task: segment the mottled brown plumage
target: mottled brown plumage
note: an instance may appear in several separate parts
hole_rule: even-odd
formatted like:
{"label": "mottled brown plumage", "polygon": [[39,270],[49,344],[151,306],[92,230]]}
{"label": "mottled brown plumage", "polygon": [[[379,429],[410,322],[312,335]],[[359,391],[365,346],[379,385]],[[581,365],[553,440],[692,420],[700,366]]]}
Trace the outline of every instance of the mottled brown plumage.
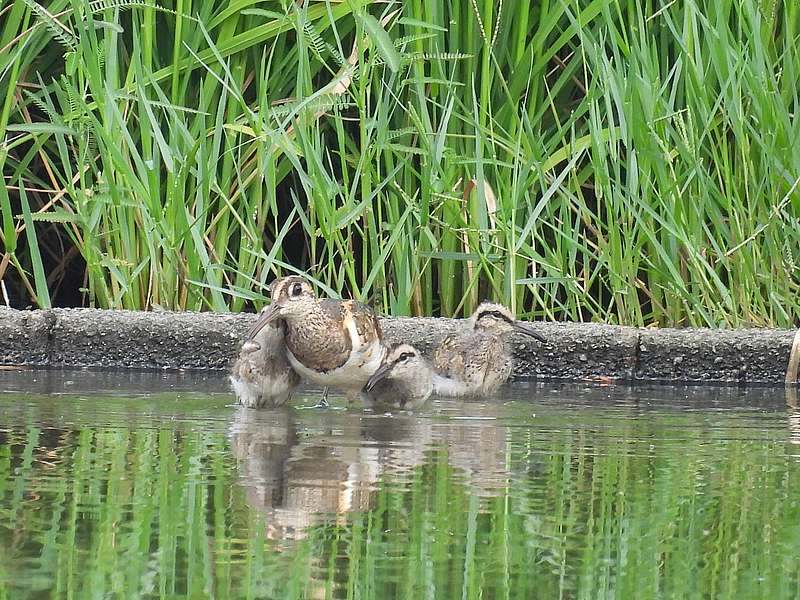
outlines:
{"label": "mottled brown plumage", "polygon": [[476,310],[468,321],[465,332],[449,336],[442,340],[433,353],[433,369],[440,375],[462,384],[451,388],[452,393],[445,389],[437,390],[439,393],[451,395],[488,395],[493,393],[510,378],[513,364],[512,354],[509,344],[511,332],[518,331],[544,342],[544,338],[527,325],[516,320],[511,312],[505,307],[499,304],[484,302]]}
{"label": "mottled brown plumage", "polygon": [[365,304],[352,300],[348,300],[343,303],[355,323],[357,332],[362,343],[369,343],[371,339],[375,336],[382,340],[383,336],[378,319],[370,307]]}
{"label": "mottled brown plumage", "polygon": [[304,318],[301,326],[294,325],[288,329],[287,340],[287,346],[297,360],[310,369],[322,373],[326,373],[344,365],[352,352],[352,342],[349,336],[341,335],[330,335],[331,329],[337,327],[333,324],[340,323],[344,318],[345,313],[342,303],[331,299],[317,300],[317,312]]}
{"label": "mottled brown plumage", "polygon": [[341,389],[350,397],[357,396],[369,378],[381,364],[385,351],[382,340],[382,334],[377,318],[369,307],[351,300],[317,299],[309,283],[301,277],[291,276],[278,281],[273,288],[273,302],[251,331],[251,335],[257,334],[260,329],[278,318],[286,323],[286,338],[287,356],[294,369],[303,377],[317,384]]}

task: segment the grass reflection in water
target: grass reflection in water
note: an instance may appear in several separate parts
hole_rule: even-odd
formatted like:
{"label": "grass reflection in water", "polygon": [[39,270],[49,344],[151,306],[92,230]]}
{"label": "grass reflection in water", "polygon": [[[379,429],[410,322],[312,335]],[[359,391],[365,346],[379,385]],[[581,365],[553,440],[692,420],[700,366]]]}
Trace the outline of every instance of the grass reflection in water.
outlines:
{"label": "grass reflection in water", "polygon": [[0,395],[0,408],[6,416],[0,434],[0,598],[99,597],[214,598],[410,598],[795,597],[800,593],[800,477],[797,413],[778,404],[747,409],[727,406],[725,396],[742,392],[705,391],[718,402],[701,410],[661,404],[658,399],[585,401],[555,389],[526,400],[515,398],[482,403],[435,402],[419,414],[378,415],[353,411],[249,411],[224,406],[228,396],[167,394],[142,398]]}

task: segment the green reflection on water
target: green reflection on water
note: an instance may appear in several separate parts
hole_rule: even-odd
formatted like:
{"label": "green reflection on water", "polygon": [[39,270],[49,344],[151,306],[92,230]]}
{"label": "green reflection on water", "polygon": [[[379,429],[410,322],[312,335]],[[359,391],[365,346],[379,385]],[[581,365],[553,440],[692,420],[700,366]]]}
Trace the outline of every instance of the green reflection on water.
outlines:
{"label": "green reflection on water", "polygon": [[784,407],[728,408],[719,403],[704,408],[612,401],[569,403],[558,391],[526,401],[433,404],[418,415],[380,415],[349,411],[247,411],[225,406],[229,397],[167,394],[136,398],[0,395],[0,557],[0,598],[427,598],[620,598],[683,597],[787,598],[800,596],[800,451],[797,415]]}

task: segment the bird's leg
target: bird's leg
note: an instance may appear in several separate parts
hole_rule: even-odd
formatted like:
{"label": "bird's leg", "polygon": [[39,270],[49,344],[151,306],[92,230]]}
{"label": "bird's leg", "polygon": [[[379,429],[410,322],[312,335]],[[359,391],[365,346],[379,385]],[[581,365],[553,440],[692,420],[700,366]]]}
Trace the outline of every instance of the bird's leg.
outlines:
{"label": "bird's leg", "polygon": [[327,400],[329,388],[327,386],[324,387],[322,395],[317,404],[314,408],[326,408],[330,406]]}

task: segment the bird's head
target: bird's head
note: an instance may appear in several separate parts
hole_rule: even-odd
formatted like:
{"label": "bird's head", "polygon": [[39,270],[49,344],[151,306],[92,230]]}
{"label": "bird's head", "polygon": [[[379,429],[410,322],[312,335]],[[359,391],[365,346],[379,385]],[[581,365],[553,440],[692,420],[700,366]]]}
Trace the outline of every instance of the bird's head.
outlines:
{"label": "bird's head", "polygon": [[546,341],[544,337],[533,329],[529,324],[516,320],[514,314],[506,307],[500,304],[488,302],[483,302],[476,309],[470,319],[473,330],[502,335],[515,331],[534,338],[542,342]]}
{"label": "bird's head", "polygon": [[253,339],[263,328],[279,319],[291,321],[296,318],[301,318],[313,309],[316,302],[316,295],[310,283],[305,279],[299,276],[288,276],[275,280],[269,287],[271,294],[271,303],[262,309],[256,322],[248,333],[248,339]]}
{"label": "bird's head", "polygon": [[375,372],[366,384],[367,391],[371,391],[379,382],[385,379],[402,379],[408,381],[412,381],[428,371],[428,367],[424,359],[416,348],[408,344],[402,343],[390,347],[381,365]]}

